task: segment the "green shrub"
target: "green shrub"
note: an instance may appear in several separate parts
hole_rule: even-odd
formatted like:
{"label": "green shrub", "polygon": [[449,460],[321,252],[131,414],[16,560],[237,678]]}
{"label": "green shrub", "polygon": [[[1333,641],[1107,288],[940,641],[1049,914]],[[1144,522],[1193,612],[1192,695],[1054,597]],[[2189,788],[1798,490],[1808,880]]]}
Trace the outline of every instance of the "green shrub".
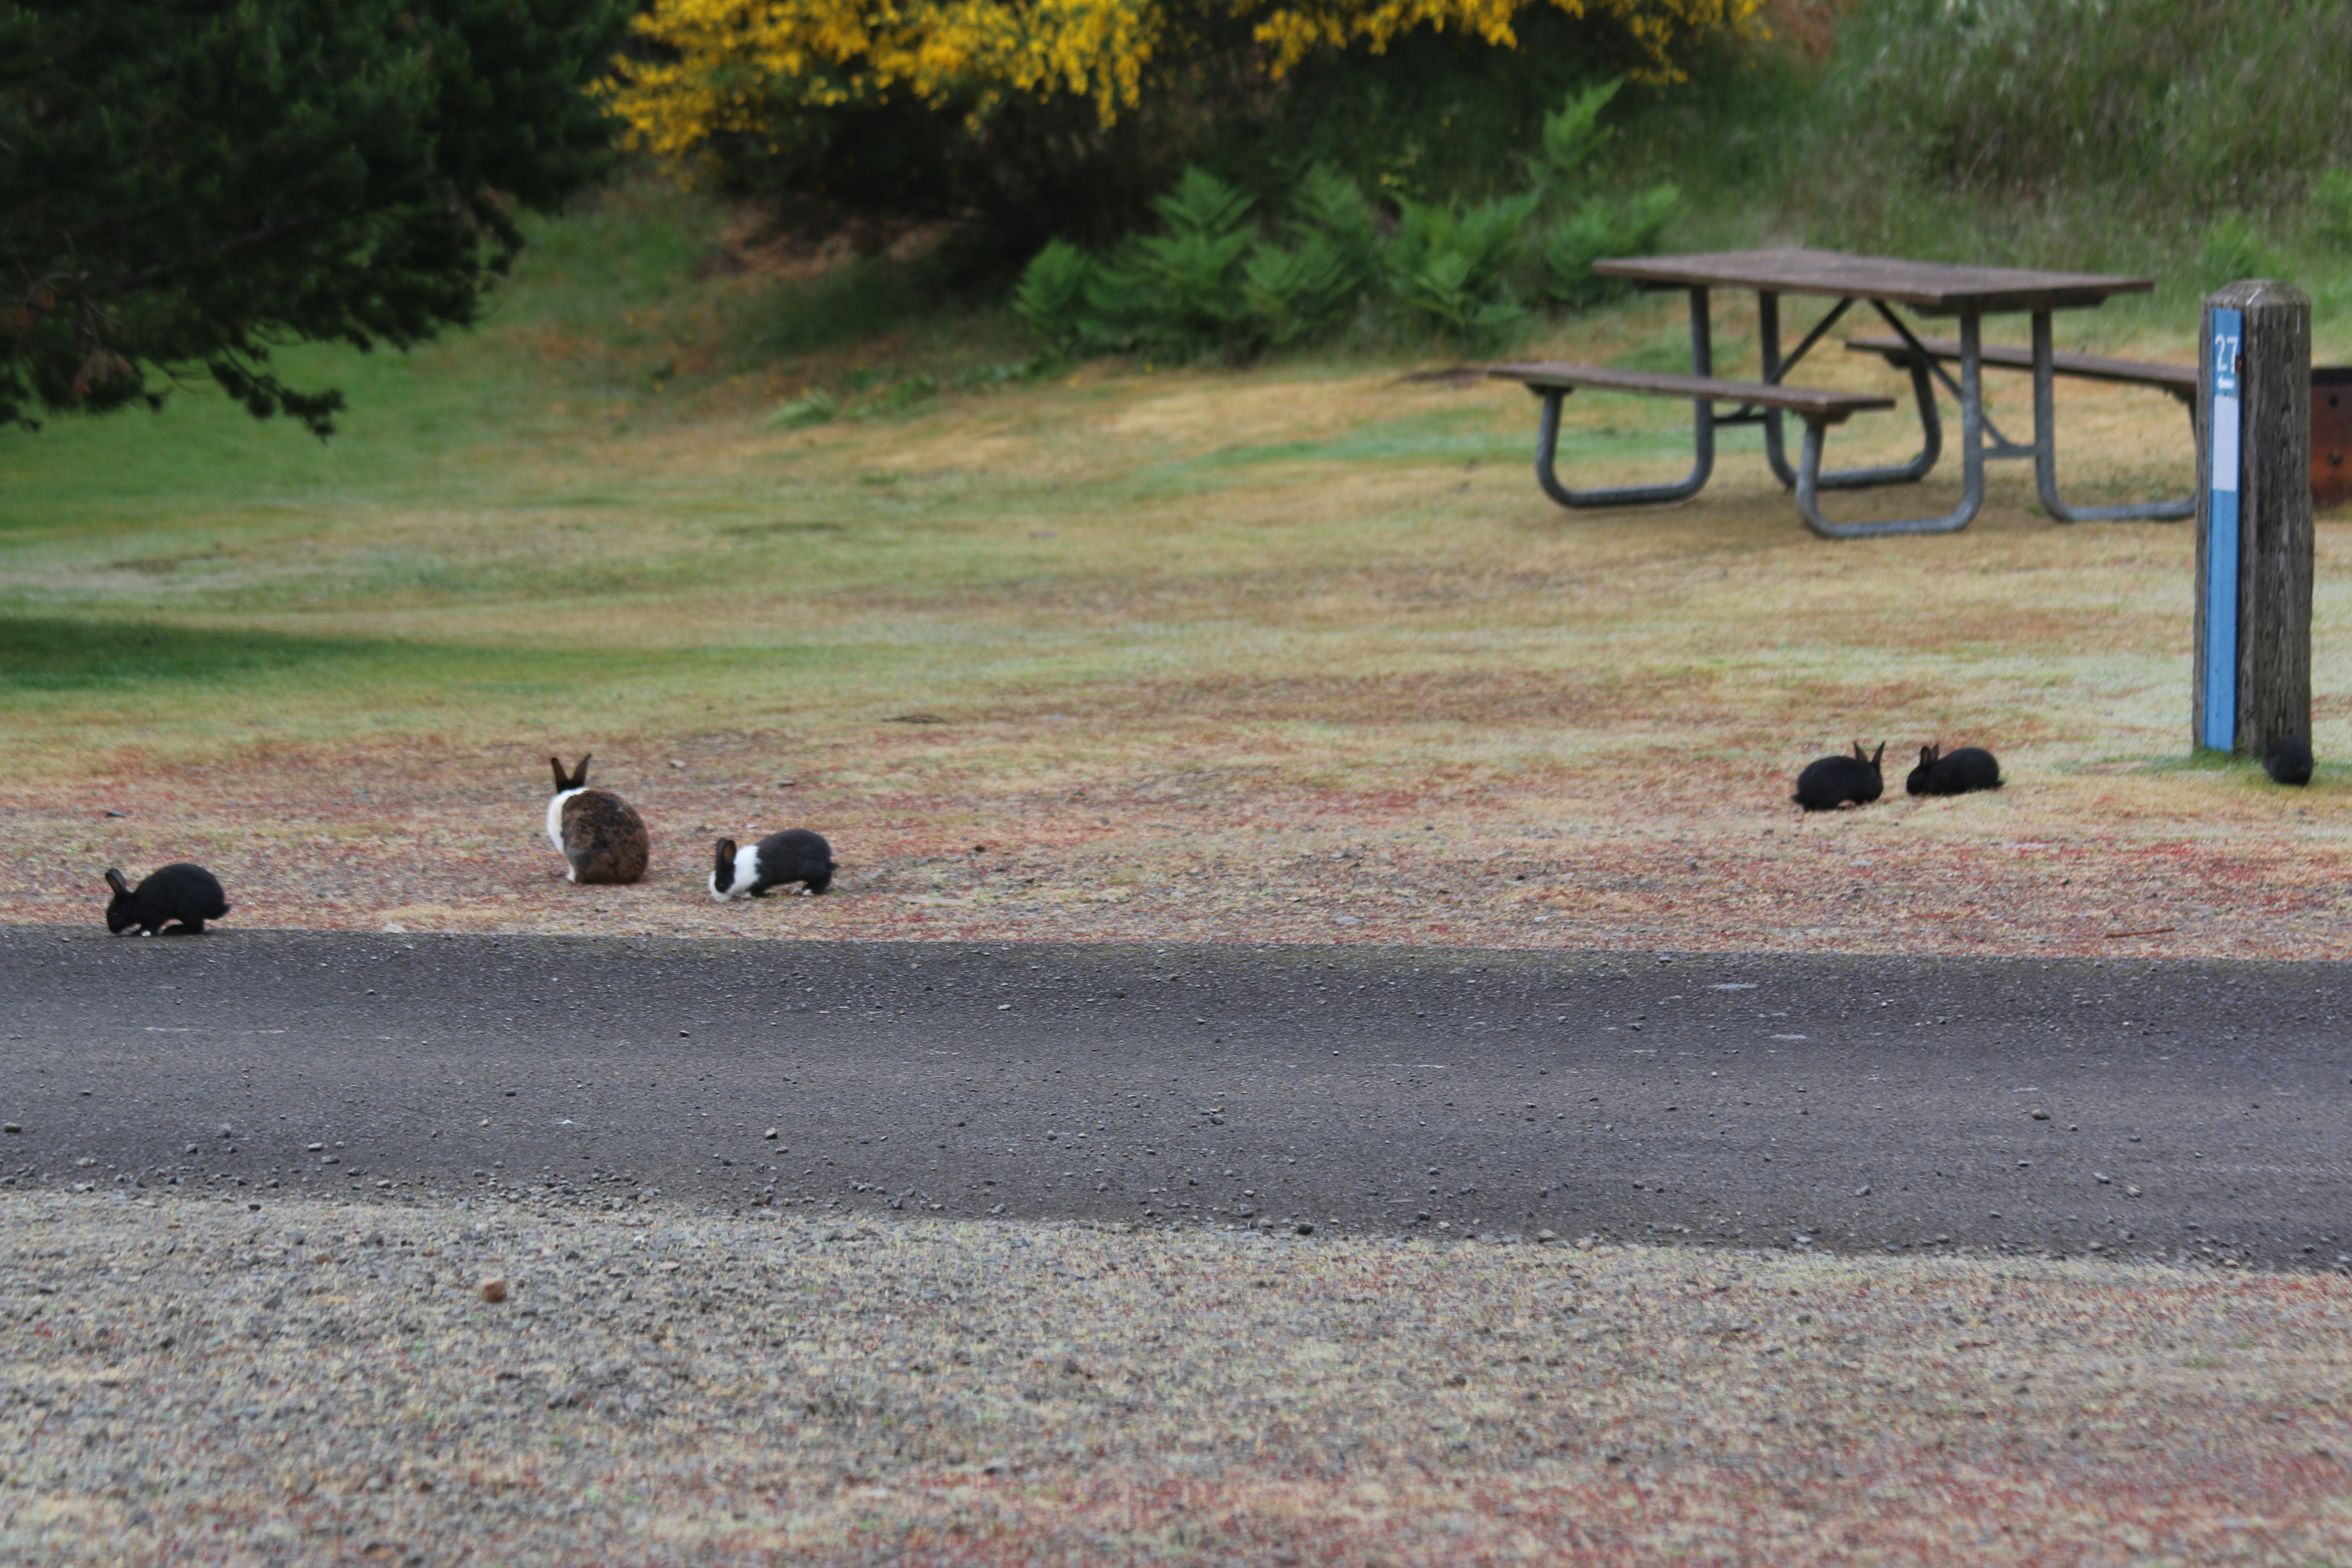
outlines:
{"label": "green shrub", "polygon": [[1395,235],[1383,242],[1379,214],[1356,183],[1328,163],[1310,166],[1291,193],[1279,234],[1266,235],[1251,218],[1252,196],[1199,168],[1187,169],[1174,189],[1153,203],[1162,231],[1127,237],[1103,259],[1057,241],[1035,255],[1015,292],[1015,309],[1041,334],[1066,351],[1120,352],[1147,348],[1175,354],[1216,351],[1236,358],[1328,334],[1349,320],[1377,289],[1396,307],[1466,345],[1491,342],[1525,316],[1513,279],[1537,268],[1521,266],[1542,212],[1569,209],[1543,244],[1538,292],[1571,306],[1589,303],[1603,292],[1590,273],[1594,258],[1650,249],[1680,201],[1672,184],[1614,198],[1591,189],[1589,164],[1612,136],[1600,119],[1622,85],[1615,80],[1571,93],[1559,110],[1543,117],[1536,151],[1523,161],[1532,188],[1467,205],[1397,197]]}
{"label": "green shrub", "polygon": [[1510,296],[1505,273],[1524,249],[1526,225],[1541,201],[1541,193],[1530,192],[1480,204],[1465,213],[1453,206],[1402,200],[1400,227],[1384,258],[1391,290],[1404,306],[1430,318],[1452,335],[1468,343],[1492,341],[1526,313]]}
{"label": "green shrub", "polygon": [[1162,235],[1129,237],[1115,252],[1109,270],[1120,278],[1116,304],[1137,313],[1140,340],[1178,353],[1211,344],[1224,345],[1244,335],[1251,310],[1244,288],[1245,257],[1259,237],[1248,216],[1254,199],[1203,170],[1187,167],[1174,190],[1151,203],[1166,227]]}
{"label": "green shrub", "polygon": [[1319,163],[1309,168],[1290,201],[1296,226],[1328,236],[1359,265],[1367,285],[1376,275],[1380,241],[1378,216],[1358,184],[1329,165]]}
{"label": "green shrub", "polygon": [[1592,263],[1605,258],[1648,254],[1680,203],[1680,191],[1673,184],[1660,184],[1622,199],[1595,196],[1587,199],[1547,237],[1542,250],[1547,296],[1574,309],[1591,306],[1623,289],[1622,281],[1593,275]]}
{"label": "green shrub", "polygon": [[1014,289],[1013,308],[1034,331],[1059,348],[1071,349],[1086,344],[1087,289],[1098,266],[1091,256],[1076,246],[1058,239],[1048,242],[1030,261]]}
{"label": "green shrub", "polygon": [[1286,247],[1265,240],[1252,249],[1244,264],[1244,291],[1256,323],[1269,341],[1280,345],[1318,336],[1341,323],[1379,277],[1379,241],[1376,215],[1359,187],[1329,167],[1318,164],[1309,170],[1291,201],[1293,244]]}
{"label": "green shrub", "polygon": [[1066,351],[1121,352],[1147,348],[1179,356],[1210,351],[1244,357],[1269,342],[1288,343],[1320,335],[1344,320],[1379,277],[1379,243],[1376,216],[1358,187],[1334,172],[1319,167],[1308,171],[1290,202],[1286,244],[1268,237],[1249,219],[1254,198],[1202,170],[1188,168],[1173,190],[1152,203],[1163,232],[1127,237],[1105,260],[1057,240],[1034,256],[1014,292],[1015,310],[1040,333]]}
{"label": "green shrub", "polygon": [[1623,87],[1622,78],[1571,94],[1559,110],[1547,113],[1542,120],[1537,153],[1526,161],[1531,185],[1549,196],[1580,191],[1589,176],[1591,164],[1613,137],[1613,128],[1600,123],[1600,116]]}
{"label": "green shrub", "polygon": [[1250,324],[1254,308],[1247,289],[1247,257],[1260,237],[1248,216],[1253,199],[1203,170],[1188,167],[1174,189],[1151,204],[1165,227],[1159,235],[1129,235],[1105,260],[1057,239],[1034,256],[1014,290],[1014,308],[1031,326],[1064,351],[1121,352],[1148,346],[1181,354],[1215,347],[1244,352],[1257,335]]}
{"label": "green shrub", "polygon": [[1315,337],[1338,323],[1363,292],[1361,281],[1352,276],[1348,258],[1328,237],[1312,234],[1289,248],[1267,242],[1254,247],[1244,265],[1244,293],[1255,321],[1271,342],[1279,345]]}

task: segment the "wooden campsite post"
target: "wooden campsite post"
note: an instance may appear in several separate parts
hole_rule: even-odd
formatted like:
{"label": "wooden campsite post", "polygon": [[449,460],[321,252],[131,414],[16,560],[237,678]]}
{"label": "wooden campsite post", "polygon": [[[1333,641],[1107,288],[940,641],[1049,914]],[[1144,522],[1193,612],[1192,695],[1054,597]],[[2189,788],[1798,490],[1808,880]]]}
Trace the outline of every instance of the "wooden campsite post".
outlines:
{"label": "wooden campsite post", "polygon": [[2228,285],[2206,299],[2200,393],[2196,647],[2192,730],[2197,747],[2260,758],[2281,735],[2309,741],[2314,542],[2310,461],[2310,300],[2281,281],[2246,280]]}

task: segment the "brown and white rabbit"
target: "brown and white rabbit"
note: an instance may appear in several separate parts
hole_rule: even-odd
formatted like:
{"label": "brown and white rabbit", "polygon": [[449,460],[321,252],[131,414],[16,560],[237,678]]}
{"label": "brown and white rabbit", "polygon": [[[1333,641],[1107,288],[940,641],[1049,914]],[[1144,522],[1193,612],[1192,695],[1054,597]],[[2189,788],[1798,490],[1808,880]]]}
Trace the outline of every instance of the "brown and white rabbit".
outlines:
{"label": "brown and white rabbit", "polygon": [[568,862],[567,879],[579,884],[631,884],[639,881],[649,865],[649,832],[637,813],[615,794],[584,787],[590,756],[584,756],[568,776],[559,758],[550,757],[556,789],[548,807],[546,825],[549,839]]}

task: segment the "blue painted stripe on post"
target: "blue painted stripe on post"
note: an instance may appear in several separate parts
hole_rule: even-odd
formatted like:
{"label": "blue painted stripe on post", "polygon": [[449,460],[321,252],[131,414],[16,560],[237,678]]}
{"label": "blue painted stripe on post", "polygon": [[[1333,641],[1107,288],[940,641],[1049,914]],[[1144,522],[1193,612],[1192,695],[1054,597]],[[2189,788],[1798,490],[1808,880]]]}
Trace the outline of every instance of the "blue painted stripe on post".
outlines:
{"label": "blue painted stripe on post", "polygon": [[2206,623],[2202,745],[2214,750],[2232,751],[2236,734],[2240,543],[2239,487],[2242,409],[2239,368],[2243,327],[2241,310],[2216,309],[2210,314],[2212,394],[2208,505]]}

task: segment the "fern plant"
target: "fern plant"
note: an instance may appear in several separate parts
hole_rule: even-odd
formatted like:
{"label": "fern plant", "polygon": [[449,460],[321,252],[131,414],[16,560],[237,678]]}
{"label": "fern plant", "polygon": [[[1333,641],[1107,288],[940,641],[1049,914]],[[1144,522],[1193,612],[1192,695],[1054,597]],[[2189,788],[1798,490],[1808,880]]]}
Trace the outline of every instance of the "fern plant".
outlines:
{"label": "fern plant", "polygon": [[1360,301],[1379,276],[1379,240],[1376,215],[1358,186],[1328,167],[1318,164],[1309,170],[1291,202],[1293,244],[1286,246],[1265,240],[1253,248],[1244,265],[1244,293],[1258,328],[1278,346],[1318,336],[1337,326]]}
{"label": "fern plant", "polygon": [[1131,237],[1121,244],[1093,299],[1111,308],[1106,314],[1129,313],[1143,341],[1175,352],[1238,345],[1233,341],[1244,335],[1250,308],[1244,288],[1245,258],[1259,236],[1248,215],[1254,199],[1202,169],[1188,166],[1175,188],[1151,204],[1166,226],[1161,235]]}
{"label": "fern plant", "polygon": [[1088,253],[1062,240],[1053,240],[1032,258],[1015,287],[1013,301],[1014,310],[1035,331],[1061,349],[1076,349],[1086,345],[1087,289],[1098,266]]}
{"label": "fern plant", "polygon": [[1600,116],[1622,88],[1622,78],[1570,95],[1559,110],[1545,115],[1537,152],[1527,160],[1530,181],[1549,206],[1567,213],[1546,235],[1541,249],[1543,292],[1552,300],[1574,308],[1587,308],[1618,291],[1619,285],[1591,273],[1593,262],[1608,257],[1651,252],[1679,204],[1680,193],[1672,184],[1657,184],[1620,198],[1593,192],[1590,165],[1612,141],[1614,129],[1601,123]]}
{"label": "fern plant", "polygon": [[1643,255],[1654,249],[1658,237],[1681,203],[1679,188],[1664,183],[1624,198],[1590,197],[1548,236],[1541,250],[1547,296],[1576,309],[1598,303],[1623,287],[1618,280],[1594,275],[1592,263],[1608,257]]}
{"label": "fern plant", "polygon": [[1614,128],[1600,124],[1600,116],[1624,86],[1622,77],[1571,95],[1559,110],[1544,116],[1537,153],[1526,161],[1531,184],[1549,197],[1580,191],[1588,177],[1589,165],[1614,137]]}
{"label": "fern plant", "polygon": [[[1277,234],[1265,234],[1252,217],[1253,197],[1200,168],[1188,168],[1174,188],[1153,202],[1161,232],[1127,237],[1104,258],[1056,241],[1034,258],[1015,291],[1014,307],[1038,332],[1066,352],[1220,352],[1234,357],[1318,338],[1344,323],[1375,289],[1463,343],[1486,344],[1527,314],[1513,292],[1512,278],[1535,272],[1541,295],[1574,308],[1598,301],[1612,287],[1591,274],[1597,258],[1652,249],[1680,203],[1676,187],[1665,184],[1617,198],[1591,190],[1590,165],[1613,134],[1601,118],[1622,86],[1612,80],[1574,94],[1544,120],[1538,147],[1527,158],[1529,189],[1470,207],[1401,199],[1394,237],[1383,242],[1379,214],[1354,183],[1323,164],[1309,169],[1292,194]],[[1538,247],[1539,266],[1520,267],[1541,216],[1554,221]]]}
{"label": "fern plant", "polygon": [[1391,289],[1403,305],[1433,320],[1451,335],[1468,343],[1492,341],[1526,313],[1510,296],[1504,274],[1524,249],[1526,226],[1542,199],[1539,192],[1491,200],[1464,213],[1454,206],[1402,200],[1400,229],[1385,258]]}

